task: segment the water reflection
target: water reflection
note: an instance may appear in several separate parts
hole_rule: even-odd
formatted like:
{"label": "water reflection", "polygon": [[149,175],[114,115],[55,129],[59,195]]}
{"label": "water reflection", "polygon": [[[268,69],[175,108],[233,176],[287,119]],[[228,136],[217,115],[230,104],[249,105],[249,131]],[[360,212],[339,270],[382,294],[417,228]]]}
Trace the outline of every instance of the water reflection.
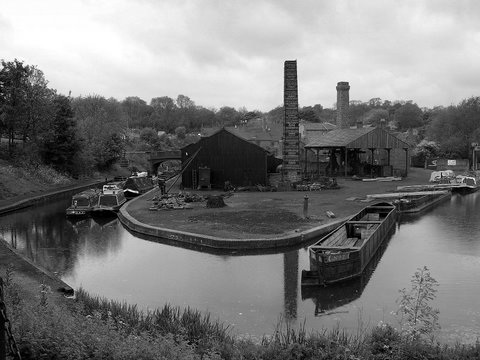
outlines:
{"label": "water reflection", "polygon": [[307,329],[316,330],[339,326],[348,331],[356,331],[358,309],[362,309],[363,314],[372,325],[379,321],[396,321],[387,315],[394,309],[399,289],[409,286],[410,279],[416,269],[425,265],[429,267],[432,275],[441,284],[434,305],[439,308],[443,335],[457,334],[461,341],[467,333],[480,335],[480,314],[476,300],[480,295],[480,242],[478,238],[480,227],[480,193],[464,196],[455,196],[432,211],[413,217],[403,217],[398,229],[389,242],[384,243],[384,253],[378,253],[378,260],[363,277],[340,286],[314,290],[301,289],[299,270],[309,268],[309,257],[305,246],[289,249],[235,251],[231,250],[211,250],[133,234],[124,229],[116,219],[84,219],[69,222],[64,214],[70,197],[0,217],[0,235],[25,256],[48,270],[58,273],[64,281],[74,288],[82,287],[91,293],[112,299],[137,304],[140,309],[162,307],[167,303],[211,312],[213,317],[233,326],[233,332],[260,335],[272,333],[281,314],[294,326],[306,323]]}
{"label": "water reflection", "polygon": [[[99,224],[97,220],[91,218],[65,219],[65,208],[70,200],[63,200],[41,206],[42,211],[34,211],[30,208],[15,212],[15,215],[0,217],[0,236],[7,241],[11,246],[38,265],[62,277],[71,273],[80,254],[85,254],[96,257],[103,257],[108,253],[118,252],[120,244],[116,240],[119,228],[108,223]],[[119,221],[115,218],[106,219],[112,224],[117,225]]]}
{"label": "water reflection", "polygon": [[284,298],[285,318],[289,320],[298,318],[297,317],[298,275],[299,257],[298,251],[291,251],[284,254],[283,257],[284,262],[283,266],[284,278]]}

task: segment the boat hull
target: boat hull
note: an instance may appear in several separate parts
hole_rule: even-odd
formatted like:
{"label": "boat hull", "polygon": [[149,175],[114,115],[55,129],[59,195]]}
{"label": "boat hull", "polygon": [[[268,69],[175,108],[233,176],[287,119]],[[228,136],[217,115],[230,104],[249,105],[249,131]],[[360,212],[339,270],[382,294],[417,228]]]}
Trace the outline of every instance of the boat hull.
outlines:
{"label": "boat hull", "polygon": [[478,191],[478,186],[474,186],[464,185],[466,186],[461,186],[457,187],[452,190],[453,192],[462,195],[467,195],[475,192]]}
{"label": "boat hull", "polygon": [[403,201],[399,200],[393,203],[397,206],[397,210],[401,213],[409,214],[416,213],[426,210],[438,204],[451,198],[452,194],[451,190],[443,193],[437,194],[427,195],[415,197],[405,197],[408,202]]}
{"label": "boat hull", "polygon": [[[309,247],[310,265],[310,273],[306,273],[305,281],[301,284],[307,286],[316,285],[326,285],[344,281],[360,276],[383,242],[388,237],[396,222],[397,216],[397,211],[394,205],[389,203],[382,203],[367,207],[316,243]],[[315,275],[317,279],[316,284],[314,279]]]}
{"label": "boat hull", "polygon": [[92,208],[85,209],[73,208],[74,207],[70,208],[70,207],[66,209],[66,216],[69,217],[85,217],[89,216],[91,211],[92,211]]}

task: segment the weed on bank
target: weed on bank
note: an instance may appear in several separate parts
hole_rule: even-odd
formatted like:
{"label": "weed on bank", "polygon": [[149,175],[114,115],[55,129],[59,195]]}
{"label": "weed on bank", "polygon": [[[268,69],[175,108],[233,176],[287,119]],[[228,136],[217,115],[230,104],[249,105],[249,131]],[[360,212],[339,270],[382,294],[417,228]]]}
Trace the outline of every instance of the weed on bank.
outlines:
{"label": "weed on bank", "polygon": [[427,268],[417,270],[410,290],[402,289],[399,301],[399,313],[404,320],[403,328],[397,329],[384,323],[355,335],[350,335],[340,329],[335,329],[318,333],[307,334],[303,325],[297,330],[281,320],[272,335],[256,340],[234,338],[227,327],[211,319],[209,315],[192,309],[182,309],[168,305],[155,311],[141,312],[134,306],[91,296],[81,289],[75,299],[62,305],[51,301],[51,291],[44,285],[40,286],[37,297],[27,297],[21,288],[14,281],[14,274],[8,270],[5,279],[5,299],[15,338],[23,359],[233,359],[281,359],[383,359],[480,359],[480,344],[448,346],[434,342],[432,331],[437,328],[438,312],[428,305],[434,294],[435,283]]}

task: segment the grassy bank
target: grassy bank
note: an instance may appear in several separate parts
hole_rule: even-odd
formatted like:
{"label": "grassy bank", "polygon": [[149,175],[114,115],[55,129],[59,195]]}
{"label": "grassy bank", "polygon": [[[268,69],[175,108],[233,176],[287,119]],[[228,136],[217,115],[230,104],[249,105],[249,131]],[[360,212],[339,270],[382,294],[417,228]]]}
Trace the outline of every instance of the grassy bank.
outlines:
{"label": "grassy bank", "polygon": [[66,186],[80,184],[93,179],[104,179],[107,177],[111,179],[116,176],[120,175],[125,176],[129,174],[128,170],[115,166],[108,172],[92,174],[91,178],[85,178],[75,179],[67,175],[59,173],[50,167],[44,165],[28,166],[24,164],[15,163],[0,159],[0,201],[18,197],[34,196],[39,194],[39,193]]}
{"label": "grassy bank", "polygon": [[480,359],[480,344],[448,346],[436,343],[429,333],[412,335],[411,331],[398,330],[387,324],[381,324],[352,336],[338,329],[308,334],[303,328],[294,329],[281,322],[273,334],[256,341],[233,338],[228,328],[204,314],[192,309],[182,309],[166,305],[161,309],[144,313],[133,306],[90,296],[83,291],[79,291],[76,299],[67,301],[63,304],[50,300],[50,290],[44,286],[40,286],[35,297],[23,297],[22,289],[15,281],[15,274],[9,271],[4,277],[7,309],[15,337],[23,359],[266,359],[470,359]]}

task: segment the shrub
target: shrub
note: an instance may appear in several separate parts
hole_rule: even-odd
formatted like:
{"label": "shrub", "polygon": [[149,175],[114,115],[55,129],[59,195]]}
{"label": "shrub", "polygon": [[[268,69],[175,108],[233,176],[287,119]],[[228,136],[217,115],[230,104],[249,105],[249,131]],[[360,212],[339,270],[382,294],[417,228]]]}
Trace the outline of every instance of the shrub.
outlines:
{"label": "shrub", "polygon": [[435,298],[436,288],[438,285],[437,281],[430,275],[429,269],[425,265],[423,268],[419,268],[412,277],[411,282],[411,290],[404,289],[400,290],[400,297],[397,301],[399,307],[396,313],[401,317],[402,328],[403,334],[412,340],[416,340],[423,336],[432,335],[434,331],[440,328],[438,321],[439,310],[433,308],[429,303]]}

